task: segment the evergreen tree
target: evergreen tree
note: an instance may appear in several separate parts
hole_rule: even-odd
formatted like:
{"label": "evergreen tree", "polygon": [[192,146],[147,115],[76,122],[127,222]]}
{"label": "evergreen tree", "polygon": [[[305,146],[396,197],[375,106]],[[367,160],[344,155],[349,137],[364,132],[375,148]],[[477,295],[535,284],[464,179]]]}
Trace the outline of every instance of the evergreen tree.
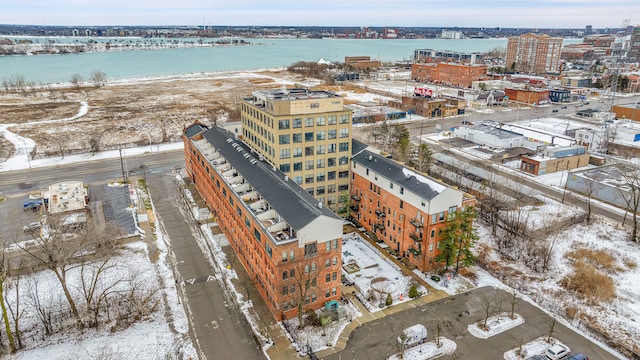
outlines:
{"label": "evergreen tree", "polygon": [[471,265],[475,262],[475,257],[471,250],[479,238],[477,233],[477,229],[473,227],[473,221],[478,217],[474,207],[470,206],[462,210],[449,215],[449,219],[443,232],[442,240],[437,244],[440,251],[435,261],[444,262],[446,272],[455,262],[456,272],[461,267],[465,267]]}

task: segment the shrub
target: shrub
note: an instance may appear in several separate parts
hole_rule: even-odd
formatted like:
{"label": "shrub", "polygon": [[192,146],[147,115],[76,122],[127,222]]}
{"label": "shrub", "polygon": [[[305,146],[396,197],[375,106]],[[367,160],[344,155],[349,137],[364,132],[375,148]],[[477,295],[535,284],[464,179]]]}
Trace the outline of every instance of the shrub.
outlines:
{"label": "shrub", "polygon": [[318,315],[315,311],[311,309],[307,309],[306,311],[307,321],[310,325],[314,326],[318,326],[322,323],[320,323],[320,319]]}
{"label": "shrub", "polygon": [[620,269],[614,256],[607,250],[597,250],[585,248],[578,248],[578,249],[571,251],[566,254],[567,257],[575,261],[579,260],[583,260],[588,262],[598,269],[604,269],[608,271],[619,271]]}
{"label": "shrub", "polygon": [[561,281],[561,285],[567,289],[573,291],[587,299],[590,302],[596,304],[602,301],[610,301],[616,298],[615,286],[611,278],[599,271],[592,265],[580,260],[574,262],[574,268],[572,273],[567,276]]}
{"label": "shrub", "polygon": [[415,298],[419,296],[418,291],[416,285],[411,285],[411,286],[408,293],[410,298]]}
{"label": "shrub", "polygon": [[385,305],[388,306],[392,305],[393,299],[392,301],[392,297],[390,293],[388,293],[386,298]]}

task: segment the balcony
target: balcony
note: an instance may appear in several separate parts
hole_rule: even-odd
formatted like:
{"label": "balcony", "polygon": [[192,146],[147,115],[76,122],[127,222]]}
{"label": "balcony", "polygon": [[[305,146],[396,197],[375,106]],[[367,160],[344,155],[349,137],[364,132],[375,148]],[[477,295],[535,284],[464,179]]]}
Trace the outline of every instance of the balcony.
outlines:
{"label": "balcony", "polygon": [[414,248],[410,248],[408,251],[411,253],[415,255],[419,255],[421,254],[421,250],[416,249]]}
{"label": "balcony", "polygon": [[424,224],[416,219],[411,219],[409,223],[417,228],[420,228],[424,226]]}
{"label": "balcony", "polygon": [[422,238],[421,234],[417,233],[412,233],[408,236],[416,242],[422,242],[423,239]]}
{"label": "balcony", "polygon": [[359,209],[357,205],[351,205],[350,208],[352,211],[357,212]]}
{"label": "balcony", "polygon": [[383,211],[377,210],[375,212],[378,217],[385,217],[386,215]]}
{"label": "balcony", "polygon": [[381,223],[378,223],[374,225],[374,229],[383,230],[384,230],[385,226],[385,225]]}
{"label": "balcony", "polygon": [[356,201],[360,201],[361,200],[361,196],[357,195],[352,195],[351,198],[352,199]]}

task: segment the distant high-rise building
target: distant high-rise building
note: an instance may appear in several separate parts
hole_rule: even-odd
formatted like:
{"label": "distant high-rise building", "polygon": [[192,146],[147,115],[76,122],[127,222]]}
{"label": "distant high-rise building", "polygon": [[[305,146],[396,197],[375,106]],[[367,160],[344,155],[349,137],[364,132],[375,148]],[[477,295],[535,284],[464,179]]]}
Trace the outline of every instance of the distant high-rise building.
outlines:
{"label": "distant high-rise building", "polygon": [[592,29],[592,25],[587,25],[586,24],[585,29],[584,35],[589,35],[593,33]]}
{"label": "distant high-rise building", "polygon": [[627,61],[640,61],[640,24],[632,30],[629,45],[627,53]]}
{"label": "distant high-rise building", "polygon": [[547,72],[556,72],[560,71],[560,56],[562,45],[562,38],[553,38],[547,35],[530,33],[515,37],[509,37],[507,47],[506,63],[507,71],[513,70],[533,74],[543,74]]}

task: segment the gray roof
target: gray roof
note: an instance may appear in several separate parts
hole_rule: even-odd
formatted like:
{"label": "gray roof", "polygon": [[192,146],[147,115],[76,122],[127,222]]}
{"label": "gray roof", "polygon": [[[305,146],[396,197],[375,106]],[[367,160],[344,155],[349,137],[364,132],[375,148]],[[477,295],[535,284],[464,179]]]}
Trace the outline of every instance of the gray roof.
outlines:
{"label": "gray roof", "polygon": [[496,137],[500,139],[505,139],[518,138],[523,136],[522,134],[507,130],[502,129],[495,126],[490,125],[482,123],[474,125],[467,127],[470,129],[482,132]]}
{"label": "gray roof", "polygon": [[[396,162],[383,156],[365,149],[352,157],[352,161],[362,165],[363,167],[368,168],[381,176],[386,178],[396,184],[414,193],[418,194],[427,200],[431,200],[441,193],[427,184],[418,180],[415,176],[407,177],[403,170],[407,168]],[[448,186],[433,179],[426,175],[421,175],[427,178],[448,188]]]}
{"label": "gray roof", "polygon": [[368,145],[364,143],[354,139],[352,139],[352,156],[355,155],[368,147]]}
{"label": "gray roof", "polygon": [[185,130],[185,136],[186,134],[187,138],[190,138],[194,136],[202,131],[206,129],[207,128],[198,123],[194,123],[187,128]]}
{"label": "gray roof", "polygon": [[[204,137],[256,190],[287,223],[297,230],[302,228],[317,218],[322,215],[334,218],[339,218],[333,211],[325,207],[320,208],[317,206],[318,202],[313,196],[299,186],[292,180],[285,181],[286,175],[277,169],[275,170],[266,162],[258,161],[254,164],[250,163],[253,159],[258,160],[257,154],[245,158],[245,154],[251,154],[251,149],[235,138],[234,134],[219,127],[213,127],[203,133]],[[233,148],[232,143],[240,145]]]}

